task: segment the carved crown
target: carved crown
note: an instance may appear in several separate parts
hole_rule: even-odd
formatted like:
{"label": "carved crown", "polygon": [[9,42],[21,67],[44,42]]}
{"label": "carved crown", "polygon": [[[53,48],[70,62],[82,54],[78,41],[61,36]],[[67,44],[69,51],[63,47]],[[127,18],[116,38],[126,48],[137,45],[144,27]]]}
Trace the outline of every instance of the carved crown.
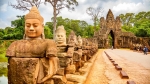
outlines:
{"label": "carved crown", "polygon": [[43,23],[44,19],[43,18],[40,14],[36,6],[33,6],[28,14],[25,15],[25,20],[28,19],[36,19],[40,20],[41,23]]}

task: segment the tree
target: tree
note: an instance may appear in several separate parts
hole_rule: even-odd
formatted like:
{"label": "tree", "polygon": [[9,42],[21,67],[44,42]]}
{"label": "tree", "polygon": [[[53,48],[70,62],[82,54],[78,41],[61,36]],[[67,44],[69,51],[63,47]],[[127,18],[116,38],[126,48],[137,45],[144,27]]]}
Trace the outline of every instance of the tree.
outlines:
{"label": "tree", "polygon": [[99,18],[101,17],[103,10],[103,9],[99,7],[95,9],[93,7],[89,7],[88,9],[87,7],[86,13],[91,16],[94,23],[94,27],[96,30],[97,21],[99,24]]}
{"label": "tree", "polygon": [[125,14],[121,14],[119,15],[121,19],[121,21],[123,24],[124,25],[130,26],[132,23],[134,19],[133,20],[134,14],[135,13],[127,13],[124,15]]}
{"label": "tree", "polygon": [[15,39],[22,39],[24,34],[24,32],[25,20],[24,15],[22,16],[17,16],[18,19],[17,19],[13,21],[11,21],[11,26],[14,27],[14,33]]}
{"label": "tree", "polygon": [[[60,10],[66,7],[67,8],[70,10],[74,10],[75,8],[74,9],[73,5],[77,6],[78,4],[79,3],[75,0],[46,0],[44,1],[45,5],[47,2],[51,4],[53,8],[53,20],[52,18],[53,22],[53,40],[55,36],[55,33],[57,22],[56,18],[57,16],[60,12]],[[23,10],[21,11],[31,10],[29,9],[33,6],[36,6],[37,8],[41,5],[40,4],[44,3],[40,0],[16,0],[18,4],[16,5],[11,4],[13,3],[9,3],[9,5],[16,9]]]}
{"label": "tree", "polygon": [[133,32],[136,36],[141,37],[150,37],[150,11],[146,12],[142,11],[142,12],[137,13],[139,14],[129,13],[124,14],[126,15],[122,14],[119,15],[123,24],[122,29],[123,30]]}
{"label": "tree", "polygon": [[0,39],[3,39],[4,33],[4,29],[1,29],[0,27]]}
{"label": "tree", "polygon": [[52,39],[53,37],[51,30],[46,24],[44,27],[44,32],[46,40],[47,39]]}
{"label": "tree", "polygon": [[32,6],[37,6],[35,7],[39,8],[40,4],[44,3],[40,1],[42,0],[15,0],[17,1],[17,5],[10,3],[9,2],[9,6],[11,6],[16,9],[18,9],[24,11],[28,10],[29,11]]}
{"label": "tree", "polygon": [[45,0],[45,2],[47,2],[51,4],[53,8],[53,40],[55,36],[55,33],[57,22],[56,18],[57,16],[60,12],[60,10],[66,7],[67,8],[70,10],[74,10],[74,7],[70,7],[74,5],[77,6],[78,4],[79,3],[75,0]]}
{"label": "tree", "polygon": [[[90,25],[88,25],[88,23],[86,21],[76,20],[71,19],[67,18],[63,18],[60,16],[61,17],[57,17],[57,26],[62,25],[64,25],[64,27],[66,31],[66,33],[67,37],[70,33],[72,29],[76,34],[78,36],[79,35],[83,37],[89,37],[93,36],[93,31],[94,33],[93,29],[94,27]],[[52,22],[46,22],[46,24],[51,30],[52,26]],[[98,25],[97,28],[98,30]]]}

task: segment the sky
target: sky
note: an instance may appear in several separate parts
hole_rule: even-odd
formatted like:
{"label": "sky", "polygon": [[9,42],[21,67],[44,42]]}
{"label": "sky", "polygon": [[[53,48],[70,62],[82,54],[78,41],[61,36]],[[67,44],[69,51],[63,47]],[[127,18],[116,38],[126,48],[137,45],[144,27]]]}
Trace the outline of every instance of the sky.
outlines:
{"label": "sky", "polygon": [[[59,15],[57,16],[62,16],[63,18],[67,18],[77,20],[83,20],[87,22],[89,24],[93,25],[93,21],[91,20],[91,16],[90,16],[86,13],[86,9],[89,7],[92,7],[96,9],[98,7],[99,7],[103,8],[103,12],[102,15],[105,19],[109,9],[111,9],[115,17],[121,15],[119,14],[133,13],[137,14],[139,12],[146,11],[144,12],[150,11],[150,0],[77,0],[79,4],[79,5],[75,7],[75,11],[68,11],[68,9],[66,8],[62,9]],[[30,11],[23,11],[15,9],[8,5],[8,3],[16,4],[16,0],[0,0],[0,28],[11,27],[11,21],[13,21],[17,19],[16,15],[25,15]],[[53,11],[52,7],[49,3],[45,5],[43,4],[41,4],[39,8],[39,12],[40,12],[44,19],[44,25],[46,21],[47,22],[51,22],[51,18],[53,17]]]}

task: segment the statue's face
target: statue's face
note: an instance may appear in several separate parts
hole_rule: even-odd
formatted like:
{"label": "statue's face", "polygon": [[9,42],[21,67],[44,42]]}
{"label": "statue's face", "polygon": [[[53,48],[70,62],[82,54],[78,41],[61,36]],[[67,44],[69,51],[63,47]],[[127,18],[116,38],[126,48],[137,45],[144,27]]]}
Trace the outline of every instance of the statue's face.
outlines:
{"label": "statue's face", "polygon": [[65,33],[59,32],[60,33],[56,33],[56,35],[55,39],[58,44],[65,44],[66,42],[66,37]]}
{"label": "statue's face", "polygon": [[41,36],[41,35],[43,31],[43,24],[37,19],[27,19],[25,22],[25,33],[27,37],[31,38],[35,38]]}
{"label": "statue's face", "polygon": [[81,46],[82,44],[82,39],[78,39],[78,42]]}

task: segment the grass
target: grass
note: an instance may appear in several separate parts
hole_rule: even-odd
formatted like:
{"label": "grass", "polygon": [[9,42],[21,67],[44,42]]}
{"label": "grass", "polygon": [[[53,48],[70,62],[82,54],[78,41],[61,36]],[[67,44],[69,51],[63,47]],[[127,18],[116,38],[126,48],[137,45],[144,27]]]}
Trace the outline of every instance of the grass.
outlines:
{"label": "grass", "polygon": [[7,57],[5,57],[6,53],[6,48],[2,47],[0,47],[0,62],[7,62]]}

